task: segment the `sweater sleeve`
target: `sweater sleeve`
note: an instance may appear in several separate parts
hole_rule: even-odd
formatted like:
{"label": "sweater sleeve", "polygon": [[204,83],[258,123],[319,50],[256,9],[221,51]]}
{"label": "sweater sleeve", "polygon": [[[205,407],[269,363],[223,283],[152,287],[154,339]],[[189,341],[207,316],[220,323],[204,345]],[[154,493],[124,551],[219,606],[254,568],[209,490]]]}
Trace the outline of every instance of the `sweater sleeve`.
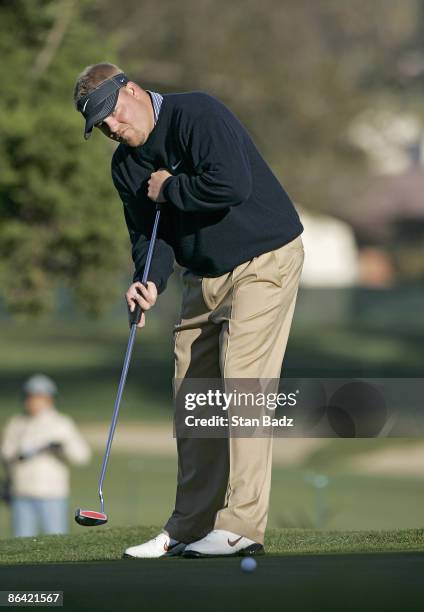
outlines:
{"label": "sweater sleeve", "polygon": [[164,197],[179,209],[188,212],[209,212],[236,206],[248,199],[252,188],[252,181],[249,161],[245,147],[240,137],[228,121],[216,114],[212,114],[208,116],[196,119],[193,123],[188,142],[187,152],[194,169],[194,174],[187,174],[181,173],[166,180],[163,189]]}
{"label": "sweater sleeve", "polygon": [[[155,210],[151,202],[145,203],[132,194],[128,188],[114,158],[112,162],[112,175],[114,183],[123,204],[125,219],[132,247],[132,257],[134,264],[133,282],[142,280],[149,245],[154,222]],[[154,282],[159,294],[165,290],[169,276],[172,274],[174,265],[174,252],[170,245],[164,240],[158,237],[155,244],[148,280]]]}
{"label": "sweater sleeve", "polygon": [[[154,220],[151,215],[145,215],[145,223],[143,223],[143,229],[136,229],[130,213],[124,202],[124,213],[132,246],[132,256],[134,267],[133,282],[141,281],[143,276]],[[157,238],[155,244],[148,279],[155,284],[159,295],[166,289],[168,278],[173,273],[174,265],[174,254],[172,249],[163,239]]]}

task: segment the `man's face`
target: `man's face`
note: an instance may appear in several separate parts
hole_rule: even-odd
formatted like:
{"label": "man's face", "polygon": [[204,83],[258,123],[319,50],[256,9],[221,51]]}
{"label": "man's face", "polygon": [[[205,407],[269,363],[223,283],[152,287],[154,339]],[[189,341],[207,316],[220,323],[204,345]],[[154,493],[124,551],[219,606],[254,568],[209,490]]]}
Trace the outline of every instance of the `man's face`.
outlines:
{"label": "man's face", "polygon": [[153,128],[152,107],[149,99],[148,102],[145,97],[150,95],[138,88],[136,89],[132,87],[132,83],[128,83],[126,87],[121,88],[114,111],[100,124],[96,126],[108,137],[116,141],[124,143],[131,147],[136,147],[144,144]]}

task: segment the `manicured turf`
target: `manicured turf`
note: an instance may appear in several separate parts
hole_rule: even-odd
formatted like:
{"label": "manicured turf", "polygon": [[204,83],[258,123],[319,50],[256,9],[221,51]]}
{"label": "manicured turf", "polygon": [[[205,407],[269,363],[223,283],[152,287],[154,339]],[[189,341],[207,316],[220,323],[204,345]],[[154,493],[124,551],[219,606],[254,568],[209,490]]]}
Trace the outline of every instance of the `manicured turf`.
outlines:
{"label": "manicured turf", "polygon": [[[119,559],[126,547],[150,538],[159,531],[160,527],[140,527],[112,528],[105,526],[94,528],[82,528],[80,534],[65,536],[45,536],[33,538],[19,538],[2,540],[0,554],[0,564],[35,563],[55,563],[69,561],[98,561]],[[269,529],[265,544],[268,555],[327,553],[404,552],[418,551],[424,553],[424,529],[384,531],[328,531],[305,529]]]}
{"label": "manicured turf", "polygon": [[[267,543],[270,554],[258,558],[257,570],[248,574],[241,572],[239,558],[219,558],[195,560],[178,558],[147,560],[118,559],[124,546],[152,535],[157,529],[106,529],[88,530],[79,536],[32,538],[4,541],[0,560],[15,565],[0,565],[1,590],[37,590],[64,591],[64,610],[93,611],[139,610],[148,612],[175,611],[221,611],[244,610],[334,612],[417,612],[422,609],[422,577],[424,570],[424,554],[420,552],[380,552],[424,550],[424,530],[389,532],[365,532],[343,533],[306,530],[273,530],[268,534]],[[75,562],[83,559],[100,559],[96,561]],[[368,550],[375,554],[363,554]]]}
{"label": "manicured turf", "polygon": [[[81,421],[103,420],[111,415],[128,337],[128,329],[125,319],[125,311],[120,309],[118,316],[98,321],[71,318],[62,320],[36,321],[27,322],[0,320],[0,424],[21,409],[20,388],[24,379],[35,371],[42,371],[54,377],[60,389],[59,407]],[[391,328],[387,333],[356,325],[306,325],[295,319],[285,359],[285,376],[316,377],[344,377],[421,376],[421,364],[424,358],[422,336],[422,331],[408,334],[399,327]],[[138,335],[122,405],[122,413],[127,418],[168,419],[172,410],[171,378],[173,374],[173,348],[172,329],[178,314],[180,295],[174,290],[149,316],[149,323]]]}
{"label": "manicured turf", "polygon": [[[103,322],[73,321],[60,322],[21,324],[0,322],[0,335],[2,339],[0,350],[0,424],[4,423],[6,418],[22,410],[21,387],[26,377],[36,372],[43,372],[54,378],[60,388],[57,403],[59,409],[74,417],[78,422],[110,419],[112,412],[128,338],[128,328],[124,321]],[[172,326],[167,327],[161,336],[157,337],[156,326],[153,322],[139,333],[134,350],[121,410],[122,415],[126,418],[140,418],[167,419],[172,413]]]}
{"label": "manicured turf", "polygon": [[[357,476],[344,467],[345,458],[384,442],[367,440],[343,440],[317,451],[302,467],[274,469],[270,516],[266,546],[269,554],[258,560],[258,568],[252,575],[240,572],[240,559],[181,560],[120,560],[123,549],[155,534],[158,528],[114,527],[116,525],[163,523],[173,505],[176,465],[172,458],[113,454],[104,489],[111,520],[108,526],[90,529],[72,525],[72,535],[0,540],[0,589],[64,590],[65,610],[92,611],[138,610],[149,612],[186,610],[217,611],[235,610],[355,612],[412,612],[423,610],[421,585],[424,572],[424,531],[419,528],[396,530],[392,527],[422,527],[424,488],[419,478]],[[72,320],[34,324],[2,322],[0,356],[0,421],[21,409],[19,389],[23,379],[34,371],[44,371],[57,379],[61,393],[58,406],[80,421],[104,421],[110,418],[128,333],[120,317],[113,321],[95,323]],[[420,376],[423,353],[422,333],[403,334],[395,325],[387,332],[328,324],[297,328],[295,322],[285,365],[287,375],[318,375],[405,376]],[[122,419],[165,419],[168,423],[171,417],[172,320],[178,308],[176,301],[166,321],[160,312],[152,318],[137,343],[122,406]],[[97,454],[90,467],[74,471],[71,507],[82,506],[97,508],[96,489],[101,458]],[[308,471],[324,473],[329,477],[329,485],[318,493],[306,479]],[[0,535],[6,535],[7,510],[0,506]],[[315,525],[320,515],[326,530],[274,527],[306,527]]]}
{"label": "manicured turf", "polygon": [[[335,444],[333,461],[330,455],[335,442],[344,443],[348,446],[345,458],[349,458],[353,450],[345,441],[332,441],[328,450],[317,453],[316,461],[311,457],[305,466],[293,467],[283,467],[275,463],[273,470],[270,511],[268,523],[269,528],[315,528],[319,526],[331,530],[369,530],[418,529],[424,526],[424,487],[422,478],[416,478],[363,475],[350,473],[344,462],[337,444]],[[113,449],[104,486],[106,510],[110,518],[109,527],[117,527],[134,525],[163,524],[167,520],[174,505],[177,464],[174,458],[117,452]],[[69,510],[72,533],[79,534],[81,529],[73,520],[74,509],[78,507],[98,509],[97,484],[102,458],[101,453],[96,453],[91,464],[87,466],[74,468],[72,472],[72,492]],[[0,503],[0,549],[4,538],[10,536],[8,508]],[[316,489],[309,480],[309,473],[326,473],[329,484],[323,489]],[[356,451],[362,453],[375,448],[375,441],[356,440],[360,443]]]}
{"label": "manicured turf", "polygon": [[231,611],[346,612],[414,612],[423,611],[421,582],[424,569],[424,555],[411,553],[403,554],[345,555],[270,557],[261,558],[254,574],[241,573],[239,559],[188,560],[182,559],[142,560],[136,561],[126,560],[97,563],[61,564],[47,566],[0,567],[0,578],[3,590],[45,590],[64,591],[64,610],[99,612],[138,610],[143,612],[182,611]]}

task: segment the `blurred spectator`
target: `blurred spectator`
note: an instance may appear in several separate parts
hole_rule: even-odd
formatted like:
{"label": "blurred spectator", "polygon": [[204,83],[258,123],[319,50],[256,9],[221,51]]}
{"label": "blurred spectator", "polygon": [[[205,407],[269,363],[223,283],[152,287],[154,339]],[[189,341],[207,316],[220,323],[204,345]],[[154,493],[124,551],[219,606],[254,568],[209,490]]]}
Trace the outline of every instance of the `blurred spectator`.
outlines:
{"label": "blurred spectator", "polygon": [[68,529],[69,463],[84,464],[89,461],[91,454],[89,447],[78,431],[72,419],[58,412],[55,407],[54,400],[57,390],[55,383],[46,376],[40,374],[33,376],[26,381],[23,387],[25,414],[12,417],[6,425],[0,452],[7,469],[10,481],[10,498],[14,536],[32,536],[41,533],[66,533]]}

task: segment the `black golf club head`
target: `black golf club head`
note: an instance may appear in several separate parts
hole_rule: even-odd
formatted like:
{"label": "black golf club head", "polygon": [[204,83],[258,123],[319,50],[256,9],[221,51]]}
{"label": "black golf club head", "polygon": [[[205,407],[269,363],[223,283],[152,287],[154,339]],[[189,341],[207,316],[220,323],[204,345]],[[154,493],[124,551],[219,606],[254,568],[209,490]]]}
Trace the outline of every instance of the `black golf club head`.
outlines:
{"label": "black golf club head", "polygon": [[108,520],[107,514],[100,512],[88,510],[85,510],[78,508],[75,513],[75,520],[79,525],[86,526],[97,526],[105,524]]}

